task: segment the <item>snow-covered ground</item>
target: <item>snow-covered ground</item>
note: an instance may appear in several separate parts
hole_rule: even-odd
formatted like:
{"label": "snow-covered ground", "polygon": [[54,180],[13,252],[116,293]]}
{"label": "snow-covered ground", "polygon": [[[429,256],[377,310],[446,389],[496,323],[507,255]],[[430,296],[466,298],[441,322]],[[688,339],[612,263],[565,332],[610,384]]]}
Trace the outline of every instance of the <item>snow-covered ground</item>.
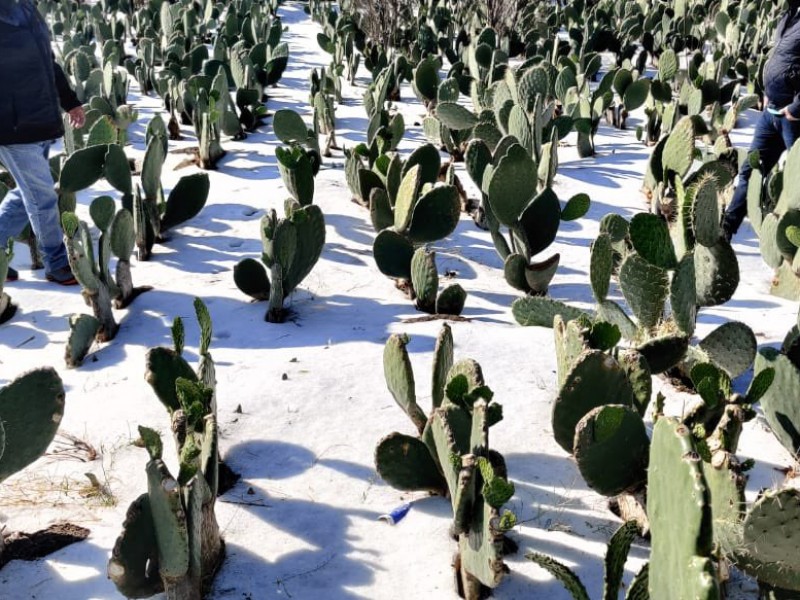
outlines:
{"label": "snow-covered ground", "polygon": [[[146,452],[132,445],[140,424],[168,433],[168,415],[143,379],[145,350],[170,343],[169,324],[180,315],[187,326],[187,352],[192,358],[199,338],[191,301],[198,295],[208,304],[214,323],[212,350],[217,366],[222,454],[243,479],[217,503],[217,516],[227,544],[227,556],[210,595],[216,599],[454,598],[449,500],[397,492],[378,479],[372,462],[375,444],[390,431],[414,432],[386,389],[382,368],[383,343],[391,332],[408,332],[420,397],[430,397],[430,358],[440,322],[405,322],[421,316],[375,265],[370,252],[374,235],[367,211],[349,200],[341,154],[327,160],[316,180],[315,201],[325,213],[328,240],[321,260],[290,301],[294,316],[284,325],[264,322],[265,304],[251,303],[233,284],[232,267],[240,258],[260,255],[258,221],[267,208],[281,209],[286,193],[275,165],[275,139],[269,124],[243,142],[225,141],[228,155],[211,175],[211,195],[205,211],[156,249],[152,262],[133,264],[134,284],[155,287],[117,315],[122,325],[116,340],[95,350],[84,366],[69,372],[62,361],[70,314],[86,311],[79,290],[46,283],[42,272],[30,272],[26,248],[20,245],[13,265],[21,271],[20,281],[6,287],[21,309],[14,319],[0,328],[0,385],[35,366],[54,365],[66,382],[67,404],[62,430],[91,444],[100,454],[93,463],[52,455],[0,485],[0,511],[10,530],[34,530],[61,519],[91,528],[90,538],[35,563],[10,562],[0,573],[0,598],[80,600],[120,597],[106,575],[106,563],[129,503],[145,489]],[[523,557],[528,549],[548,553],[574,567],[594,597],[601,587],[604,545],[618,524],[603,499],[587,488],[572,461],[553,441],[549,407],[555,395],[555,357],[551,330],[517,326],[509,311],[516,294],[506,283],[489,236],[465,216],[452,236],[436,245],[439,272],[452,271],[469,294],[463,321],[452,323],[457,357],[472,357],[481,363],[488,383],[505,409],[505,420],[492,429],[491,445],[504,454],[517,492],[510,504],[520,520],[512,535],[521,551],[507,560],[512,572],[494,594],[497,599],[569,598],[559,583]],[[556,192],[564,200],[581,191],[592,197],[591,212],[578,222],[564,224],[552,249],[563,255],[550,295],[573,302],[590,302],[588,244],[596,237],[599,219],[610,210],[629,216],[645,208],[640,189],[649,150],[636,140],[632,130],[618,131],[602,126],[597,139],[598,157],[579,160],[572,144],[561,147]],[[735,242],[743,278],[735,297],[724,306],[701,311],[699,334],[731,318],[749,323],[761,344],[778,344],[795,319],[797,305],[768,295],[770,270],[762,263],[754,234],[746,225]],[[311,68],[327,65],[330,59],[316,45],[317,28],[296,4],[282,7],[291,53],[288,70],[269,98],[269,111],[288,106],[309,115],[307,80]],[[739,454],[759,461],[748,488],[751,493],[782,478],[775,468],[789,465],[789,457],[758,419],[747,426]],[[345,102],[336,109],[339,144],[353,145],[364,140],[367,125],[359,88],[345,88]],[[141,118],[131,129],[129,155],[142,156],[146,122],[160,107],[159,100],[131,94]],[[405,152],[420,144],[422,108],[404,87]],[[393,528],[377,517],[408,501],[414,501],[408,516]],[[648,557],[646,547],[633,546],[626,582]],[[79,197],[79,213],[87,219],[90,200],[108,189],[100,184]],[[732,138],[746,146],[755,114],[750,112]],[[85,472],[96,474],[108,494],[92,494]],[[166,190],[191,169],[164,173]],[[167,166],[177,165],[186,155],[171,154]],[[737,586],[754,598],[750,581]],[[475,193],[461,166],[461,181]],[[676,392],[666,390],[673,402],[681,402]],[[189,138],[170,149],[195,143]]]}

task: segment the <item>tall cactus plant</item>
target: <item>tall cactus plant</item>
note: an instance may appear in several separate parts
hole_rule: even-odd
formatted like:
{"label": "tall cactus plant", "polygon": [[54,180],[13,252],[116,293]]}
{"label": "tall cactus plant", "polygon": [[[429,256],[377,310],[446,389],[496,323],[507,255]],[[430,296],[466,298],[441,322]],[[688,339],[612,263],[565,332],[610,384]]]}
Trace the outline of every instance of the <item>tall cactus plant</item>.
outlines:
{"label": "tall cactus plant", "polygon": [[108,565],[108,575],[123,595],[135,598],[149,597],[163,591],[167,598],[178,600],[201,600],[223,560],[224,546],[215,515],[215,502],[217,494],[219,457],[216,406],[214,391],[213,362],[208,351],[211,335],[211,322],[205,305],[196,298],[195,307],[201,327],[199,375],[194,372],[183,357],[183,326],[178,318],[172,326],[174,349],[155,348],[148,351],[146,378],[169,413],[179,461],[178,478],[173,477],[163,460],[163,444],[159,433],[146,427],[138,427],[142,441],[150,457],[146,467],[148,491],[131,503]]}

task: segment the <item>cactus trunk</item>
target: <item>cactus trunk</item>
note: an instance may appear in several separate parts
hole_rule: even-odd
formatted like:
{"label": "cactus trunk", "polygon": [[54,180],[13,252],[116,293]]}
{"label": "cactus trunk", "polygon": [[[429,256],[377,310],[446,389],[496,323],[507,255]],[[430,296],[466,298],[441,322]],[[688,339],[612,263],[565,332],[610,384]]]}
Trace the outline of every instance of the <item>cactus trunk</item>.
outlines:
{"label": "cactus trunk", "polygon": [[104,285],[100,285],[94,293],[84,291],[84,296],[91,307],[94,315],[100,323],[100,327],[97,334],[97,341],[102,342],[111,341],[116,335],[119,327],[114,317],[108,288]]}

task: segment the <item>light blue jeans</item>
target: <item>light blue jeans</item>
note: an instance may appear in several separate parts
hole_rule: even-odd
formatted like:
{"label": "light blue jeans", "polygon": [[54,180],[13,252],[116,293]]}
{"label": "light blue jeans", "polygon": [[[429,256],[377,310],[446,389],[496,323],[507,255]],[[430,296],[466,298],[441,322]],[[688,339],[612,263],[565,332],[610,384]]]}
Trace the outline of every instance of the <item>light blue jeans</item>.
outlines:
{"label": "light blue jeans", "polygon": [[48,159],[51,141],[0,146],[0,160],[16,181],[17,187],[9,192],[0,204],[0,245],[5,246],[8,239],[19,235],[30,221],[42,254],[46,272],[51,273],[67,266],[68,262],[61,229],[57,195],[55,191]]}

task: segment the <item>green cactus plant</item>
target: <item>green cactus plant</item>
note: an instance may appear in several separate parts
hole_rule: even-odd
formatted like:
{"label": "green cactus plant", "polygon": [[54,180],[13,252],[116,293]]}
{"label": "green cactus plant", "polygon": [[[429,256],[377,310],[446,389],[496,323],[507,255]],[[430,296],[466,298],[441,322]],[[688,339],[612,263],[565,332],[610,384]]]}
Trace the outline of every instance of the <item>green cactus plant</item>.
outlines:
{"label": "green cactus plant", "polygon": [[297,203],[287,202],[287,216],[279,219],[274,209],[262,217],[260,226],[263,249],[262,259],[263,265],[254,259],[243,259],[234,268],[234,281],[239,289],[257,301],[268,300],[269,304],[265,319],[270,322],[279,323],[285,320],[286,312],[283,305],[285,300],[311,271],[321,255],[325,241],[325,223],[322,211],[315,204],[301,206]]}
{"label": "green cactus plant", "polygon": [[[82,288],[85,297],[99,323],[96,339],[99,343],[109,341],[115,337],[118,327],[112,312],[112,301],[116,308],[125,308],[140,294],[152,288],[146,287],[134,288],[131,277],[130,260],[134,244],[133,217],[126,209],[117,210],[114,201],[110,196],[102,196],[94,200],[90,208],[90,214],[100,233],[96,254],[88,225],[78,219],[74,213],[66,212],[62,215],[62,221],[70,266]],[[112,255],[117,259],[115,275],[111,274],[109,263]],[[73,355],[76,347],[89,347],[74,340],[73,352],[67,355]],[[75,361],[75,366],[80,363],[81,357]]]}
{"label": "green cactus plant", "polygon": [[[426,312],[438,312],[440,308],[450,314],[460,314],[466,294],[457,284],[446,289],[442,294],[438,296],[438,274],[436,270],[434,255],[425,251],[424,244],[437,241],[451,234],[457,225],[460,214],[460,203],[456,186],[451,183],[438,183],[438,167],[422,161],[424,154],[420,149],[404,163],[393,159],[389,163],[384,180],[377,178],[369,194],[372,222],[378,233],[373,244],[373,255],[379,269],[383,274],[400,280],[402,285],[410,284],[409,295],[417,300],[417,308]],[[438,161],[438,152],[432,146],[423,146],[431,153]]]}
{"label": "green cactus plant", "polygon": [[150,457],[147,467],[148,491],[131,504],[108,564],[108,574],[120,592],[130,597],[149,597],[163,590],[168,597],[200,600],[223,559],[224,546],[214,512],[217,484],[218,455],[216,414],[210,405],[210,393],[201,385],[178,379],[177,387],[182,406],[171,413],[180,462],[180,471],[176,480],[162,461],[162,440],[156,431],[140,426],[139,431]]}
{"label": "green cactus plant", "polygon": [[413,421],[418,437],[394,433],[381,440],[375,451],[376,470],[384,480],[397,489],[427,491],[451,498],[454,518],[451,533],[458,539],[459,549],[455,562],[457,586],[461,595],[469,600],[481,599],[486,590],[498,586],[508,568],[503,564],[504,532],[516,522],[511,513],[499,511],[514,493],[514,487],[507,479],[505,462],[502,456],[488,447],[488,429],[502,418],[502,408],[492,400],[492,391],[485,385],[480,365],[470,360],[454,363],[452,332],[446,323],[437,338],[433,361],[432,410],[429,418],[417,402],[415,382],[407,352],[408,336],[391,335],[384,349],[384,369],[387,385],[396,401]]}
{"label": "green cactus plant", "polygon": [[[533,257],[554,242],[561,221],[581,218],[589,208],[588,196],[582,195],[575,196],[563,207],[550,187],[541,188],[537,178],[531,178],[529,173],[538,173],[537,166],[525,148],[510,137],[499,144],[493,155],[484,142],[475,139],[468,148],[466,159],[468,172],[473,180],[480,185],[484,195],[484,213],[496,249],[503,260],[506,281],[514,288],[532,295],[545,295],[561,259],[558,253],[541,262],[534,262]],[[509,228],[510,239],[505,238],[500,226]]]}
{"label": "green cactus plant", "polygon": [[147,466],[148,492],[136,499],[128,509],[122,533],[117,540],[108,564],[108,574],[120,592],[129,597],[148,597],[164,591],[168,597],[200,600],[223,559],[224,546],[214,512],[214,505],[218,490],[219,457],[215,391],[216,385],[213,360],[209,352],[212,330],[211,319],[205,304],[197,297],[194,305],[201,331],[199,348],[200,362],[196,373],[183,357],[184,332],[181,318],[176,318],[172,326],[173,348],[153,348],[147,352],[145,378],[169,413],[179,458],[179,477],[173,478],[162,459],[162,441],[157,431],[144,427],[139,428],[142,441],[150,456]]}
{"label": "green cactus plant", "polygon": [[163,233],[197,216],[206,204],[210,189],[210,181],[207,173],[198,173],[182,177],[171,191],[165,201],[161,178],[162,170],[166,155],[166,131],[161,120],[159,125],[154,126],[149,136],[141,173],[141,191],[138,185],[134,187],[132,198],[129,204],[123,198],[123,205],[131,211],[135,218],[134,222],[137,256],[138,260],[145,261],[151,259],[153,243],[165,241]]}

